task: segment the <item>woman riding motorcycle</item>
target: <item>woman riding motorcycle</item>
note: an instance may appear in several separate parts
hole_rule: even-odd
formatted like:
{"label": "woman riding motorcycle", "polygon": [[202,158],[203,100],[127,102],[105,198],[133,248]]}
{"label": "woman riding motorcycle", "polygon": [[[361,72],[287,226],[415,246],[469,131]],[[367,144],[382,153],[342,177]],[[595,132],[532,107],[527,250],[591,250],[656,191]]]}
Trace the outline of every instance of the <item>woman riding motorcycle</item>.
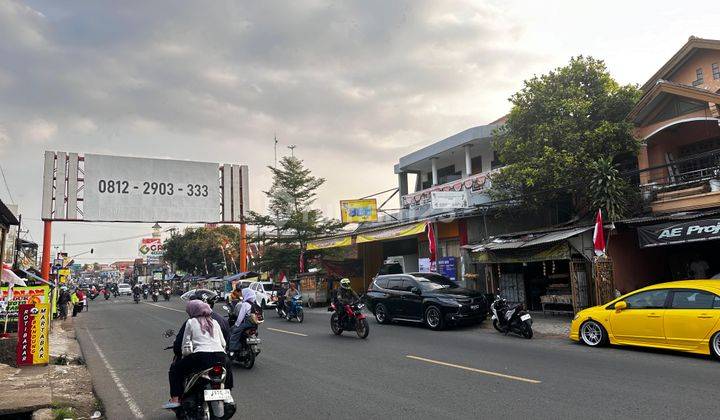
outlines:
{"label": "woman riding motorcycle", "polygon": [[171,399],[168,403],[164,404],[163,408],[171,409],[180,407],[180,398],[184,389],[184,380],[187,375],[195,371],[207,369],[217,364],[227,365],[225,349],[226,343],[219,324],[212,317],[212,310],[209,305],[201,300],[192,300],[187,303],[186,311],[190,318],[186,323],[182,341],[182,358],[175,361],[169,372],[169,376]]}
{"label": "woman riding motorcycle", "polygon": [[237,314],[237,318],[230,337],[229,350],[232,352],[239,351],[242,347],[244,339],[243,334],[244,330],[255,325],[248,316],[252,310],[252,306],[255,302],[255,293],[249,288],[242,289],[243,301],[236,306],[235,310]]}

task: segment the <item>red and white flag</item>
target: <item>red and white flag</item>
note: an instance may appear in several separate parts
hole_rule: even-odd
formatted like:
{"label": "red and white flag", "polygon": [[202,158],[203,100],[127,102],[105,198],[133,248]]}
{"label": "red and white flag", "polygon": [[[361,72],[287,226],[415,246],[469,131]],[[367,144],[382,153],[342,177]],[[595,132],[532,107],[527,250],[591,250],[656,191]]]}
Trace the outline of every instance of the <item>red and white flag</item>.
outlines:
{"label": "red and white flag", "polygon": [[304,251],[301,251],[299,257],[299,272],[301,273],[305,272],[305,264]]}
{"label": "red and white flag", "polygon": [[430,260],[431,262],[436,261],[436,257],[437,253],[434,228],[432,223],[427,223],[427,231],[429,246]]}
{"label": "red and white flag", "polygon": [[601,210],[599,209],[597,214],[596,219],[593,236],[594,251],[597,256],[600,256],[605,254],[606,245],[604,235],[602,216]]}

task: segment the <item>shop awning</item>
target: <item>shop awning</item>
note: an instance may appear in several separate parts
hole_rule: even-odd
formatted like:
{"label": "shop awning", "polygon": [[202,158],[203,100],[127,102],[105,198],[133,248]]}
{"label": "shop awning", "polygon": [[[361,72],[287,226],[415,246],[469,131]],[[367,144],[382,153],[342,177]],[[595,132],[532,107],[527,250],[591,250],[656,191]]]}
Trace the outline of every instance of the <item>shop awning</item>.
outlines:
{"label": "shop awning", "polygon": [[394,239],[402,237],[416,235],[424,232],[426,228],[427,222],[425,221],[397,226],[389,227],[382,229],[360,233],[357,235],[356,242],[361,243]]}
{"label": "shop awning", "polygon": [[348,246],[352,245],[352,235],[346,235],[344,236],[318,239],[308,242],[307,246],[307,250],[315,250],[331,248]]}
{"label": "shop awning", "polygon": [[581,227],[556,231],[522,235],[522,236],[496,238],[484,243],[464,246],[472,252],[494,251],[524,248],[530,248],[546,244],[554,243],[568,239],[593,229],[592,225],[591,226]]}
{"label": "shop awning", "polygon": [[567,259],[571,259],[571,249],[566,240],[591,230],[593,226],[586,226],[552,231],[547,232],[527,233],[515,236],[506,236],[492,239],[484,243],[465,246],[472,254],[473,261],[481,263],[510,263],[543,261]]}

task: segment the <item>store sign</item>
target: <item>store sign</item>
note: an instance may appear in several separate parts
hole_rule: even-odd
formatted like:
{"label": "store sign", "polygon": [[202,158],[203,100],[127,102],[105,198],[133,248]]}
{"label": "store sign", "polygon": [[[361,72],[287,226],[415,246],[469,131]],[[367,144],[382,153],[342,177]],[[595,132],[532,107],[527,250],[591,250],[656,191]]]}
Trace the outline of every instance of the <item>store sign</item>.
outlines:
{"label": "store sign", "polygon": [[440,257],[437,262],[437,272],[453,281],[457,281],[457,258],[452,256],[447,257]]}
{"label": "store sign", "polygon": [[637,228],[639,242],[641,248],[683,243],[720,239],[720,219],[707,219],[678,223],[668,223],[649,226],[642,226]]}
{"label": "store sign", "polygon": [[49,363],[49,334],[50,312],[49,304],[45,303],[37,303],[35,304],[23,304],[19,306],[18,331],[18,338],[16,350],[16,361],[18,366]]}
{"label": "store sign", "polygon": [[373,222],[378,220],[377,209],[377,203],[376,199],[364,199],[360,200],[344,200],[340,201],[341,213],[341,219],[343,223],[352,223]]}
{"label": "store sign", "polygon": [[[49,286],[29,286],[25,287],[12,287],[12,296],[8,287],[0,287],[0,299],[3,303],[0,307],[0,318],[4,319],[6,315],[11,319],[17,318],[20,305],[27,304],[36,305],[34,304],[48,303],[49,290]],[[10,298],[8,302],[8,295]]]}
{"label": "store sign", "polygon": [[147,222],[165,221],[184,222],[199,222],[218,221],[220,217],[220,197],[219,164],[209,163],[85,154],[84,220],[95,221],[124,221]]}
{"label": "store sign", "polygon": [[141,257],[145,258],[148,264],[158,264],[164,253],[162,242],[161,238],[142,238],[138,250]]}
{"label": "store sign", "polygon": [[431,194],[431,204],[433,209],[449,210],[463,208],[468,208],[467,195],[465,191],[433,191]]}

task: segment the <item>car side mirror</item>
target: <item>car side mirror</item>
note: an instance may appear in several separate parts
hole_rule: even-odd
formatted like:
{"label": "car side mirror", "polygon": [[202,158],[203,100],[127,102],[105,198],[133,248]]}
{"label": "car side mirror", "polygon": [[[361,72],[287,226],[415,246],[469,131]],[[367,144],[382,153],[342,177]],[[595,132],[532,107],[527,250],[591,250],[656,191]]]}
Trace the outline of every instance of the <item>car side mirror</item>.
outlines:
{"label": "car side mirror", "polygon": [[410,290],[412,294],[420,295],[421,293],[420,289],[417,287],[412,287]]}
{"label": "car side mirror", "polygon": [[621,311],[627,309],[628,307],[627,303],[624,301],[620,301],[616,303],[615,306],[616,311]]}

